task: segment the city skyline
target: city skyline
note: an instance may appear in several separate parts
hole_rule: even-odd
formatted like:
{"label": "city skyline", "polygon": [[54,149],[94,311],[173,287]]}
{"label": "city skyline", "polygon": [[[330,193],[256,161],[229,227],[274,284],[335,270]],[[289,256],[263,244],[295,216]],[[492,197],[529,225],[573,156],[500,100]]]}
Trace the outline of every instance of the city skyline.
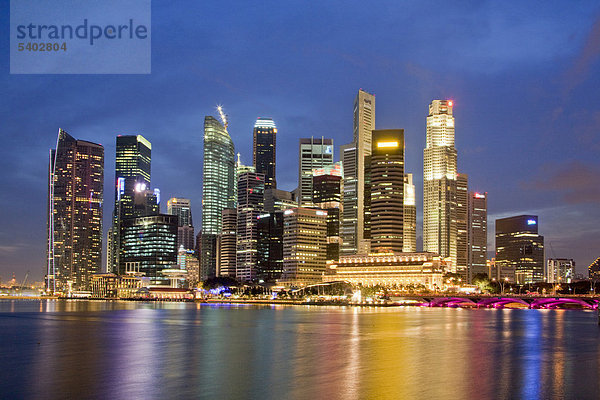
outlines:
{"label": "city skyline", "polygon": [[[598,244],[597,211],[598,164],[594,157],[598,147],[595,132],[599,123],[594,106],[599,96],[595,92],[598,50],[593,43],[598,36],[597,7],[563,11],[560,22],[550,13],[539,16],[553,23],[548,28],[520,21],[513,26],[492,16],[483,19],[484,26],[506,28],[499,42],[502,60],[479,50],[480,44],[500,38],[492,29],[479,40],[460,38],[450,32],[440,45],[445,53],[460,46],[448,44],[455,38],[466,44],[461,60],[450,60],[442,67],[447,75],[439,78],[430,49],[409,57],[392,57],[398,52],[393,41],[385,42],[367,53],[373,59],[356,60],[338,38],[314,51],[324,52],[329,64],[311,77],[315,82],[306,88],[304,73],[291,70],[273,75],[272,66],[254,83],[245,83],[246,73],[234,78],[235,68],[227,66],[221,75],[210,69],[168,83],[176,88],[165,92],[167,100],[180,95],[173,105],[155,95],[164,90],[160,82],[172,62],[158,56],[152,77],[38,76],[34,77],[2,76],[9,98],[1,103],[1,110],[10,117],[1,129],[8,142],[2,158],[7,183],[2,202],[6,223],[0,234],[0,275],[5,282],[14,271],[19,278],[27,272],[41,281],[44,261],[44,192],[47,172],[44,161],[58,128],[62,128],[78,139],[102,143],[105,149],[104,239],[110,221],[115,135],[142,135],[153,143],[153,187],[161,188],[163,199],[183,197],[192,199],[193,214],[200,215],[201,181],[199,174],[203,115],[214,115],[214,105],[222,102],[230,115],[230,133],[246,165],[251,161],[251,126],[259,115],[271,115],[279,127],[277,181],[280,189],[293,190],[297,181],[295,155],[299,137],[331,137],[336,145],[351,142],[351,102],[359,86],[378,96],[377,129],[403,127],[406,133],[406,171],[414,174],[420,237],[422,206],[422,151],[425,141],[424,108],[433,99],[454,99],[457,120],[456,137],[460,171],[469,174],[470,190],[489,192],[488,239],[496,218],[524,214],[539,215],[540,231],[553,246],[557,258],[575,258],[580,273],[597,257]],[[535,29],[539,37],[553,37],[530,55],[509,46],[526,29]],[[465,15],[471,30],[477,13],[457,6],[450,16]],[[472,60],[480,67],[490,67],[485,74],[464,68]],[[9,198],[31,199],[25,213],[24,204],[9,205]],[[40,94],[60,91],[61,105]],[[121,96],[123,89],[109,87],[105,80],[137,94]],[[114,103],[97,105],[98,96],[114,98]],[[269,80],[275,84],[262,92],[254,89]],[[293,27],[278,25],[277,30],[297,34]],[[398,74],[383,74],[394,65],[400,66]],[[277,46],[268,56],[288,54]],[[41,114],[42,118],[28,118],[24,112]],[[329,81],[324,70],[336,72]],[[76,90],[84,83],[89,93]],[[158,7],[156,13],[175,13]],[[157,20],[155,32],[165,28]],[[399,43],[410,54],[411,45]],[[3,60],[0,67],[7,71],[7,60]],[[488,240],[489,250],[493,250],[493,241]],[[32,143],[28,149],[20,141]],[[285,79],[297,80],[282,85]],[[377,28],[371,35],[382,34]],[[338,42],[340,51],[333,50]]]}

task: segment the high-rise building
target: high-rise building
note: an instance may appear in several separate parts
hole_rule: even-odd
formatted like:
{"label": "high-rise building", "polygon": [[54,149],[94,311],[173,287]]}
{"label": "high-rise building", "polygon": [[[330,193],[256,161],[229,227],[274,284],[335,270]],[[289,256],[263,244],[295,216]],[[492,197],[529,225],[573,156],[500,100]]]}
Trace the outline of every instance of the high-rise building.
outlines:
{"label": "high-rise building", "polygon": [[600,280],[600,257],[593,262],[592,262],[588,268],[588,278],[594,282],[596,282]]}
{"label": "high-rise building", "polygon": [[283,227],[284,211],[279,210],[274,212],[259,215],[257,219],[257,276],[259,280],[268,281],[272,282],[280,278],[283,271]]}
{"label": "high-rise building", "polygon": [[570,283],[574,280],[575,266],[575,262],[573,259],[557,258],[548,258],[546,266],[546,282],[551,283]]}
{"label": "high-rise building", "polygon": [[453,102],[449,100],[433,100],[429,107],[429,113],[427,121],[426,147],[424,151],[424,187],[423,210],[423,251],[439,254],[443,258],[450,258],[452,262],[451,270],[456,272],[457,260],[456,192],[457,166],[457,152],[454,145],[455,133],[453,111]]}
{"label": "high-rise building", "polygon": [[365,173],[368,169],[366,164],[370,164],[366,158],[371,155],[372,132],[375,128],[375,96],[360,89],[355,99],[353,114],[353,143],[342,147],[342,157],[344,172],[344,212],[342,225],[343,249],[343,254],[366,253],[369,249],[368,219],[370,195],[364,191],[369,187],[365,180]]}
{"label": "high-rise building", "polygon": [[343,194],[342,199],[343,203],[341,223],[341,230],[342,244],[341,253],[347,255],[356,254],[358,250],[357,223],[358,223],[357,180],[357,168],[356,164],[357,158],[357,149],[355,143],[341,146],[340,150],[342,163],[344,172],[343,183]]}
{"label": "high-rise building", "polygon": [[191,203],[190,199],[180,198],[175,198],[175,197],[168,200],[167,205],[167,214],[174,215],[178,216],[178,226],[193,226],[192,214],[191,207]]}
{"label": "high-rise building", "polygon": [[233,208],[227,208],[222,211],[222,231],[218,237],[217,246],[218,250],[217,255],[217,276],[236,278],[237,237],[237,209]]}
{"label": "high-rise building", "polygon": [[191,208],[191,203],[190,199],[180,198],[172,198],[168,200],[167,207],[167,214],[178,216],[178,248],[182,246],[187,250],[194,250],[194,239],[195,239]]}
{"label": "high-rise building", "polygon": [[404,181],[404,200],[403,223],[403,252],[408,252],[413,253],[417,251],[416,236],[416,206],[415,187],[413,183],[413,174],[405,174]]}
{"label": "high-rise building", "polygon": [[236,278],[241,281],[251,281],[256,278],[257,268],[257,245],[258,239],[257,222],[259,215],[263,214],[264,210],[264,201],[265,179],[264,174],[248,172],[239,175],[238,184],[237,232],[237,249],[236,272]]}
{"label": "high-rise building", "polygon": [[335,163],[334,165],[313,170],[313,182],[312,186],[313,190],[312,205],[327,212],[327,247],[326,260],[336,261],[339,260],[341,244],[340,229],[340,223],[342,204],[342,183],[343,175],[341,163]]}
{"label": "high-rise building", "polygon": [[323,210],[311,208],[296,208],[284,211],[283,256],[283,273],[281,279],[282,283],[292,286],[299,286],[321,282],[326,268],[326,258],[327,212]]}
{"label": "high-rise building", "polygon": [[75,139],[63,130],[59,129],[56,148],[50,149],[47,216],[47,280],[46,284],[48,291],[65,293],[72,290],[90,290],[91,276],[101,270],[102,248],[103,187],[104,181],[104,147],[98,144]]}
{"label": "high-rise building", "polygon": [[468,199],[468,177],[466,174],[458,173],[456,181],[456,210],[455,214],[456,218],[456,226],[457,232],[456,249],[457,253],[456,260],[456,273],[461,277],[464,282],[467,282],[469,278],[468,267]]}
{"label": "high-rise building", "polygon": [[264,210],[269,213],[271,213],[277,210],[284,210],[289,208],[293,208],[297,207],[298,201],[297,201],[295,193],[283,190],[271,188],[265,189],[264,202]]}
{"label": "high-rise building", "polygon": [[471,283],[473,277],[478,274],[488,274],[487,259],[487,193],[469,192],[468,209],[468,259],[469,281]]}
{"label": "high-rise building", "polygon": [[186,270],[186,275],[187,287],[194,288],[198,286],[199,282],[199,261],[196,255],[194,250],[190,250],[186,249],[181,245],[178,250],[177,261],[178,266],[180,270]]}
{"label": "high-rise building", "polygon": [[404,201],[404,129],[389,129],[387,130],[372,130],[372,137],[373,148],[370,158],[370,172],[369,176],[371,200],[370,204],[371,216],[370,226],[371,230],[371,249],[379,253],[390,252],[399,253],[403,251],[403,231],[404,223],[403,219]]}
{"label": "high-rise building", "polygon": [[258,118],[254,126],[253,137],[253,163],[256,173],[264,174],[265,180],[265,188],[276,187],[276,143],[277,129],[274,121],[270,118]]}
{"label": "high-rise building", "polygon": [[[112,249],[106,253],[112,257],[107,260],[107,272],[119,273],[120,239],[121,223],[124,219],[141,216],[139,206],[136,210],[136,193],[144,192],[150,188],[151,178],[151,143],[141,135],[117,135],[116,140],[115,181],[115,205],[113,213],[112,237],[108,244]],[[141,201],[138,194],[138,206]]]}
{"label": "high-rise building", "polygon": [[310,137],[312,138],[301,138],[299,142],[299,180],[298,184],[299,194],[298,203],[301,207],[305,205],[310,206],[312,203],[312,194],[313,196],[312,186],[313,170],[316,168],[322,168],[333,164],[334,155],[333,144],[333,139],[327,139],[323,137],[319,138]]}
{"label": "high-rise building", "polygon": [[520,216],[511,217],[496,220],[496,263],[497,267],[504,271],[514,271],[515,281],[520,284],[525,284],[544,281],[544,237],[538,234],[538,217],[531,215],[522,215]]}
{"label": "high-rise building", "polygon": [[159,214],[158,215],[144,216],[125,219],[121,224],[121,253],[119,258],[121,274],[139,273],[148,278],[152,284],[167,284],[169,280],[160,271],[173,268],[177,265],[178,248],[177,243],[177,217],[173,215]]}
{"label": "high-rise building", "polygon": [[203,167],[202,210],[200,273],[202,280],[216,276],[217,238],[222,228],[222,211],[226,208],[235,208],[236,201],[235,184],[235,152],[233,142],[228,132],[226,118],[219,107],[222,123],[211,116],[206,116],[204,124]]}

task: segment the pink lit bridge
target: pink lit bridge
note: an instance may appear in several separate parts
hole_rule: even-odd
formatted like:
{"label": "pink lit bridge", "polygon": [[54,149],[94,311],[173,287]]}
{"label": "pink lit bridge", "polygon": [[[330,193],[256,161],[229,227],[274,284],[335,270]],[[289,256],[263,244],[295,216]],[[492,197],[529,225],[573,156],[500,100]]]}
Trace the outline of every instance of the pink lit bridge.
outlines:
{"label": "pink lit bridge", "polygon": [[409,297],[395,298],[391,301],[398,305],[409,305],[427,307],[471,308],[492,308],[496,309],[513,308],[542,309],[585,309],[594,310],[598,309],[599,300],[594,298],[574,297],[504,297],[500,296],[496,297],[429,297],[426,296],[422,297]]}

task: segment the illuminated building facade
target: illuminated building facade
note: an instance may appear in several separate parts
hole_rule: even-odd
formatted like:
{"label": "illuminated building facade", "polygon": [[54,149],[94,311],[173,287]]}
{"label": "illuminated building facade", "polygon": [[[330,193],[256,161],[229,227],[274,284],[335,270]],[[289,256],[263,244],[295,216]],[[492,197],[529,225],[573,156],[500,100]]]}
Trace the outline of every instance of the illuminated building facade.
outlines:
{"label": "illuminated building facade", "polygon": [[424,151],[424,182],[423,215],[423,251],[431,252],[452,260],[452,270],[456,272],[457,258],[456,194],[457,164],[457,152],[454,145],[455,137],[453,110],[453,102],[449,100],[433,100],[429,107],[429,114],[427,118],[426,137],[426,147]]}
{"label": "illuminated building facade", "polygon": [[342,182],[343,176],[341,163],[337,163],[326,168],[322,168],[313,170],[313,182],[312,186],[313,192],[312,203],[314,206],[327,212],[327,251],[326,260],[338,261],[342,242],[340,235],[340,221],[342,205]]}
{"label": "illuminated building facade", "polygon": [[569,283],[573,282],[575,270],[575,262],[573,259],[557,258],[551,258],[547,260],[546,269],[546,282],[551,283]]}
{"label": "illuminated building facade", "polygon": [[298,206],[311,206],[313,194],[312,187],[313,170],[316,168],[322,168],[333,164],[334,151],[333,148],[333,139],[327,139],[323,137],[319,138],[310,137],[312,138],[301,138],[299,142],[299,177],[298,188],[299,192],[298,201]]}
{"label": "illuminated building facade", "polygon": [[456,181],[456,209],[455,213],[457,234],[456,239],[456,250],[457,254],[456,259],[456,273],[460,275],[461,279],[465,282],[467,282],[469,278],[468,265],[468,232],[469,234],[468,225],[468,177],[466,174],[458,173]]}
{"label": "illuminated building facade", "polygon": [[264,175],[260,173],[247,172],[239,175],[238,184],[237,232],[237,248],[236,271],[236,278],[241,281],[251,281],[256,278],[257,270],[258,251],[257,247],[258,239],[257,223],[259,215],[264,214],[264,201],[265,179]]}
{"label": "illuminated building facade", "polygon": [[256,173],[264,174],[265,180],[265,188],[276,188],[276,143],[277,129],[274,121],[270,118],[258,118],[254,125],[253,136],[253,163]]}
{"label": "illuminated building facade", "polygon": [[342,249],[341,250],[342,254],[356,254],[358,247],[358,238],[356,235],[356,229],[358,218],[357,189],[357,169],[356,162],[357,158],[356,153],[356,144],[352,143],[340,147],[341,158],[344,171],[343,184],[343,194],[342,198],[343,202],[341,224]]}
{"label": "illuminated building facade", "polygon": [[404,186],[403,229],[403,252],[413,253],[417,251],[416,237],[416,206],[415,187],[413,183],[413,174],[405,174],[404,181]]}
{"label": "illuminated building facade", "polygon": [[599,281],[600,279],[600,257],[593,262],[592,262],[588,268],[588,275],[589,279],[595,282]]}
{"label": "illuminated building facade", "polygon": [[46,286],[49,291],[67,292],[73,290],[89,290],[92,275],[100,271],[102,254],[102,227],[104,176],[104,147],[98,144],[75,139],[63,130],[59,129],[56,148],[50,150],[47,215],[47,277]]}
{"label": "illuminated building facade", "polygon": [[130,265],[135,264],[135,272],[149,278],[152,284],[168,284],[168,279],[162,275],[161,270],[173,268],[177,263],[178,250],[177,245],[177,217],[173,215],[161,214],[131,218],[122,221],[121,228],[121,239],[120,270],[125,274],[132,273]]}
{"label": "illuminated building facade", "polygon": [[373,146],[370,158],[370,171],[369,175],[371,199],[370,203],[371,215],[370,219],[371,239],[371,250],[377,252],[403,252],[403,232],[404,224],[403,220],[404,200],[404,129],[390,129],[388,130],[372,130],[372,142]]}
{"label": "illuminated building facade", "polygon": [[[170,198],[167,203],[167,214],[174,215],[178,216],[178,226],[193,226],[191,207],[191,203],[190,199],[180,198]],[[185,247],[186,249],[189,247]]]}
{"label": "illuminated building facade", "polygon": [[386,253],[370,253],[366,255],[359,255],[341,256],[339,262],[331,264],[330,267],[334,274],[325,276],[326,281],[336,281],[341,280],[349,282],[355,285],[370,286],[380,285],[387,288],[396,289],[409,286],[417,288],[421,285],[430,290],[437,290],[443,288],[443,275],[446,267],[445,262],[437,254],[429,253],[398,253],[388,252]]}
{"label": "illuminated building facade", "polygon": [[265,189],[264,202],[264,210],[269,213],[279,210],[284,210],[289,208],[293,208],[297,207],[298,201],[297,201],[295,193],[283,190],[271,188]]}
{"label": "illuminated building facade", "polygon": [[186,274],[186,279],[188,287],[197,287],[200,280],[199,267],[199,261],[194,251],[186,249],[182,246],[178,246],[177,264],[180,270],[185,270]]}
{"label": "illuminated building facade", "polygon": [[222,231],[218,238],[217,246],[218,250],[217,255],[217,276],[236,278],[236,268],[237,224],[237,209],[233,208],[227,208],[222,211]]}
{"label": "illuminated building facade", "polygon": [[[123,220],[137,216],[141,216],[139,207],[136,212],[136,193],[150,189],[151,177],[151,143],[141,135],[119,135],[116,139],[115,180],[115,193],[114,198],[115,206],[113,213],[113,224],[111,228],[112,236],[107,245],[112,249],[107,252],[107,272],[119,273],[120,239],[120,227]],[[140,200],[138,195],[138,206]]]}
{"label": "illuminated building facade", "polygon": [[200,261],[201,279],[216,277],[217,239],[222,229],[222,211],[226,208],[235,208],[236,199],[235,186],[235,152],[233,142],[227,130],[227,123],[225,116],[221,113],[222,123],[211,116],[206,116],[204,124],[204,143],[202,204],[201,248]]}
{"label": "illuminated building facade", "polygon": [[283,272],[280,282],[288,286],[301,286],[321,282],[326,268],[327,219],[327,212],[318,208],[297,208],[284,210],[283,243]]}
{"label": "illuminated building facade", "polygon": [[191,208],[191,203],[190,199],[180,198],[170,198],[167,203],[167,214],[178,216],[178,247],[182,246],[188,250],[194,250],[194,239],[195,239]]}
{"label": "illuminated building facade", "polygon": [[360,89],[355,99],[353,114],[353,143],[342,147],[342,159],[344,171],[344,202],[342,222],[343,254],[364,253],[368,251],[370,238],[368,229],[369,209],[368,204],[370,196],[366,189],[368,185],[365,179],[365,173],[368,169],[366,157],[371,155],[372,132],[375,128],[375,96]]}
{"label": "illuminated building facade", "polygon": [[515,283],[524,284],[544,281],[544,237],[538,234],[538,217],[533,215],[522,215],[520,216],[511,217],[496,220],[496,229],[495,233],[496,239],[496,266],[503,271],[514,271]]}
{"label": "illuminated building facade", "polygon": [[280,278],[283,271],[283,229],[284,211],[276,211],[259,215],[257,219],[257,276],[259,280],[268,281],[274,281]]}
{"label": "illuminated building facade", "polygon": [[473,277],[478,274],[488,274],[487,261],[487,193],[470,192],[468,202],[468,259],[469,281],[470,283]]}

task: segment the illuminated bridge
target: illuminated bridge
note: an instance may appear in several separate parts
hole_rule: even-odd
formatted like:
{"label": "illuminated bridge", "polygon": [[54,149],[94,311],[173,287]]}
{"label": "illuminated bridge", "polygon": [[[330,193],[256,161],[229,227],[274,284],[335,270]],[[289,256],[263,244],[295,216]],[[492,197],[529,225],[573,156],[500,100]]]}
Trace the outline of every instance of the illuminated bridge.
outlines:
{"label": "illuminated bridge", "polygon": [[475,296],[455,297],[404,297],[391,299],[397,304],[402,305],[415,305],[429,307],[472,308],[493,308],[497,309],[510,308],[549,309],[567,309],[571,308],[580,309],[589,309],[594,310],[598,309],[599,300],[588,297],[491,297],[483,296],[479,297]]}

